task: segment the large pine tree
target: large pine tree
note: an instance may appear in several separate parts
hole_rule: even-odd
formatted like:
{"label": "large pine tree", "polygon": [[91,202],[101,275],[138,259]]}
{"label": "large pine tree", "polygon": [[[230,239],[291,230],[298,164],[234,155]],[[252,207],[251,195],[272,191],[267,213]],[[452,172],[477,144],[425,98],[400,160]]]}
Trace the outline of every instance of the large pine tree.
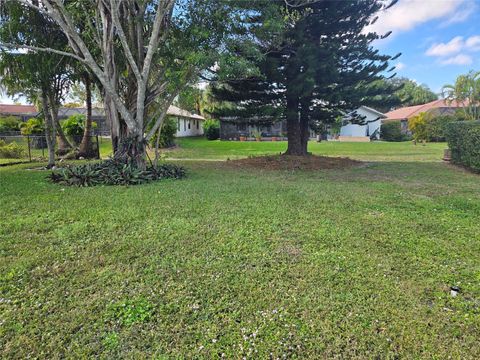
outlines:
{"label": "large pine tree", "polygon": [[288,2],[281,0],[268,2],[260,1],[249,2],[244,18],[244,33],[237,37],[231,48],[231,54],[242,61],[248,61],[256,70],[252,76],[239,78],[238,72],[232,72],[232,64],[220,64],[220,71],[230,72],[229,76],[222,73],[220,80],[214,87],[213,94],[220,101],[230,103],[226,110],[219,108],[218,115],[235,114],[237,121],[272,121],[285,119],[287,123],[288,147],[286,155],[306,155],[310,125],[332,122],[345,111],[356,108],[374,95],[375,88],[369,85],[382,78],[390,70],[387,63],[395,57],[381,54],[372,46],[372,42],[389,34],[380,35],[364,31],[375,19],[376,14],[387,7],[383,1],[377,0],[347,1],[306,1]]}

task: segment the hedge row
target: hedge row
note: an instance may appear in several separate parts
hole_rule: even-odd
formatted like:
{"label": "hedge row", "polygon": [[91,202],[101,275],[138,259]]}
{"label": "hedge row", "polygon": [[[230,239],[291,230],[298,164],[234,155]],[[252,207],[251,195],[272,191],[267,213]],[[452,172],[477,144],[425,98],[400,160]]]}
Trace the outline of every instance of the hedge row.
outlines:
{"label": "hedge row", "polygon": [[462,122],[455,122],[448,124],[446,135],[449,147],[451,150],[452,161],[457,164],[463,165],[470,168],[476,172],[480,172],[480,121],[464,121]]}

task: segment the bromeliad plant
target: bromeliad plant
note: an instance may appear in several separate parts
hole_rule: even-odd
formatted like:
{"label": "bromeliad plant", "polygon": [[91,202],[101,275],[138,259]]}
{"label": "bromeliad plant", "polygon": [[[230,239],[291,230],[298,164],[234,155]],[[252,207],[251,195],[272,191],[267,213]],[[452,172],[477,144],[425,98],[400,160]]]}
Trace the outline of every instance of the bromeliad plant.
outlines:
{"label": "bromeliad plant", "polygon": [[51,182],[69,186],[85,186],[108,185],[135,185],[142,184],[157,180],[166,179],[180,179],[186,176],[185,168],[172,164],[163,164],[156,167],[148,167],[144,170],[140,169],[132,163],[126,163],[122,160],[114,158],[101,162],[93,163],[77,166],[67,166],[51,173],[48,178]]}

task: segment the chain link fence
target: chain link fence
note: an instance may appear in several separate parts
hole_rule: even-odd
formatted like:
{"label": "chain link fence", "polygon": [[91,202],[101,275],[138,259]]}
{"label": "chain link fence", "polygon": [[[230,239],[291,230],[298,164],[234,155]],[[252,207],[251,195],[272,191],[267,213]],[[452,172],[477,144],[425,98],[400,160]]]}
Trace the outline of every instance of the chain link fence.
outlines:
{"label": "chain link fence", "polygon": [[[46,138],[44,134],[32,135],[23,135],[19,133],[11,132],[6,133],[0,133],[0,166],[5,165],[26,162],[45,161],[48,157],[48,151]],[[100,158],[99,135],[93,135],[90,140],[92,141],[93,153],[97,155],[97,158]],[[71,144],[75,147],[79,146],[82,137],[79,138],[69,139]]]}

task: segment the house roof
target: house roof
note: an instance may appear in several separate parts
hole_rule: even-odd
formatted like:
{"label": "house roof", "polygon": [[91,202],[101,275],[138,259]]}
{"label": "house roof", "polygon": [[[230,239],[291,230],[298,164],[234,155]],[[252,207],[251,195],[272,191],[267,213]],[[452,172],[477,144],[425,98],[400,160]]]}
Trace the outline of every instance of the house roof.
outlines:
{"label": "house roof", "polygon": [[173,105],[171,105],[168,110],[167,113],[169,115],[185,117],[195,119],[201,120],[205,120],[204,117],[201,116],[196,114],[193,114],[183,109],[177,107]]}
{"label": "house roof", "polygon": [[387,116],[385,114],[378,111],[374,109],[367,106],[363,106],[363,105],[359,107],[374,114],[382,118],[386,118]]}
{"label": "house roof", "polygon": [[446,108],[460,108],[466,106],[461,103],[456,101],[448,102],[444,99],[440,99],[425,104],[419,105],[400,108],[386,113],[387,120],[399,120],[408,119],[419,114],[423,112],[427,112],[435,109]]}
{"label": "house roof", "polygon": [[31,114],[33,115],[37,113],[37,110],[35,106],[31,105],[25,105],[5,104],[0,104],[0,113],[3,114]]}
{"label": "house roof", "polygon": [[[37,115],[38,111],[35,106],[31,105],[20,105],[4,104],[0,104],[0,114],[19,115],[31,114],[33,116]],[[193,114],[185,110],[172,105],[171,105],[167,112],[168,115],[179,116],[188,118],[202,120],[206,120],[201,115]],[[59,109],[59,115],[62,117],[67,117],[76,114],[86,114],[86,108],[73,108],[63,107]],[[95,117],[100,117],[105,116],[104,110],[101,108],[92,108],[92,115]]]}

